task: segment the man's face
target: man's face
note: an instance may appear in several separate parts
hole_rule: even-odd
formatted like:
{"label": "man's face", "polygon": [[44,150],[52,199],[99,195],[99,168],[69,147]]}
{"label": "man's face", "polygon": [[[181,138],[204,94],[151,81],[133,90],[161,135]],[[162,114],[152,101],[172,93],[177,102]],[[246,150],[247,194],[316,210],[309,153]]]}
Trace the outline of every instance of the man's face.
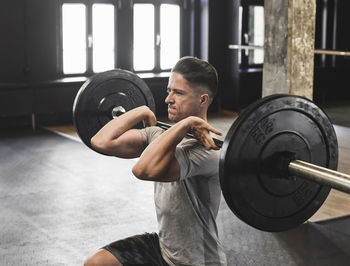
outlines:
{"label": "man's face", "polygon": [[168,105],[168,116],[169,120],[177,122],[189,116],[198,116],[199,112],[200,99],[200,95],[194,91],[194,90],[188,83],[186,79],[184,79],[183,75],[175,72],[173,72],[169,78],[168,87],[168,95],[165,100]]}

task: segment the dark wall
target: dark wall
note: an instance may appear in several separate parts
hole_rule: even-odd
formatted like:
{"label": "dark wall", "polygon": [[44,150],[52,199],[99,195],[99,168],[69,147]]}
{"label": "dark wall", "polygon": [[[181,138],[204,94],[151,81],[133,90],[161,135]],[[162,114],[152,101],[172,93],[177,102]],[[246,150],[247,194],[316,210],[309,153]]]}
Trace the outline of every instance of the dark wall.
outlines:
{"label": "dark wall", "polygon": [[[225,57],[226,63],[224,72],[225,84],[221,91],[222,108],[238,111],[244,108],[248,105],[261,97],[262,85],[262,68],[240,69],[238,62],[238,51],[234,50],[228,51],[227,46],[220,54]],[[315,49],[339,50],[346,51],[350,51],[350,36],[349,32],[350,16],[347,14],[350,9],[350,1],[346,0],[316,0],[316,18]],[[350,100],[350,92],[348,78],[350,71],[350,57],[336,56],[329,56],[315,55],[314,88],[314,100],[317,104],[326,105],[333,102]],[[227,21],[226,31],[224,33],[229,44],[237,44],[240,37],[237,32],[238,28],[238,8],[240,4],[240,0],[227,1],[227,11],[218,13],[223,17],[218,19],[217,25],[221,25],[222,21]],[[217,35],[215,35],[211,41],[216,42]],[[321,28],[325,26],[325,31]]]}
{"label": "dark wall", "polygon": [[229,12],[228,8],[229,4],[229,1],[220,1],[210,0],[208,7],[208,14],[209,12],[208,21],[208,26],[207,31],[208,41],[206,45],[208,53],[208,61],[217,69],[219,80],[218,93],[212,105],[210,110],[215,111],[219,111],[222,107],[222,96],[224,91],[229,89],[230,85],[228,82],[227,77],[230,73],[228,69],[230,62],[227,60],[229,51],[227,50],[228,42],[227,26],[229,23]]}
{"label": "dark wall", "polygon": [[25,20],[24,1],[19,1],[3,0],[0,4],[0,34],[1,38],[0,45],[0,82],[16,82],[21,81],[23,77],[25,54],[23,43],[25,43]]}
{"label": "dark wall", "polygon": [[57,64],[56,60],[57,25],[56,21],[57,11],[57,1],[33,0],[2,0],[0,11],[0,28],[1,36],[6,36],[5,38],[1,38],[0,47],[1,58],[5,58],[0,62],[0,82],[3,83],[11,82],[16,83],[57,79]]}
{"label": "dark wall", "polygon": [[[59,28],[58,22],[59,0],[1,0],[0,7],[0,33],[2,37],[0,43],[0,119],[12,122],[11,120],[24,121],[31,124],[31,115],[35,113],[37,120],[47,124],[52,124],[56,121],[70,123],[73,103],[76,94],[86,78],[82,77],[77,81],[62,78],[59,72],[58,52]],[[166,111],[163,101],[159,96],[165,94],[165,89],[167,82],[166,78],[145,79],[155,96],[158,114],[163,115]],[[126,56],[131,56],[130,43],[124,42],[127,47],[119,47],[118,62],[119,67],[130,69],[130,60],[125,60]],[[130,35],[126,30],[125,25],[118,25],[118,33],[130,39]],[[128,12],[121,12],[120,16],[132,18]],[[126,6],[128,0],[122,0]],[[25,119],[18,119],[21,115]]]}
{"label": "dark wall", "polygon": [[[75,95],[84,81],[84,77],[78,81],[62,79],[59,72],[57,43],[59,38],[58,17],[59,0],[1,0],[0,7],[0,118],[15,116],[25,116],[27,122],[32,113],[44,117],[71,117],[71,110]],[[240,110],[261,97],[262,75],[262,70],[258,68],[241,70],[237,62],[238,51],[229,50],[227,45],[238,42],[238,8],[241,1],[235,0],[187,0],[187,7],[190,17],[182,26],[190,36],[183,55],[194,55],[208,60],[217,68],[219,75],[219,92],[210,111],[217,111],[222,108],[236,111]],[[350,1],[344,0],[317,0],[316,38],[315,48],[321,48],[343,50],[350,50],[350,37],[348,28],[350,17],[347,13],[350,8]],[[348,86],[348,74],[350,70],[350,59],[343,57],[326,56],[322,62],[321,56],[315,56],[315,72],[314,93],[316,102],[324,103],[331,101],[350,99],[350,90]],[[157,115],[166,115],[166,108],[164,101],[167,78],[149,78],[145,80],[153,92],[157,107]],[[117,58],[119,58],[118,65],[123,68],[130,69],[130,41],[119,47]],[[130,31],[126,25],[117,25],[118,34],[131,41]],[[322,10],[327,7],[327,35],[322,37]],[[131,18],[129,11],[123,11],[120,16]],[[326,38],[325,47],[320,47],[324,43],[321,38]],[[129,0],[122,0],[123,5],[127,5]]]}
{"label": "dark wall", "polygon": [[2,0],[0,11],[0,30],[1,36],[7,36],[1,39],[0,46],[0,84],[0,118],[14,117],[16,121],[18,116],[23,116],[28,117],[23,121],[31,122],[31,114],[44,115],[63,113],[71,113],[72,105],[74,97],[82,82],[59,82],[58,66],[57,61],[57,1],[33,0]]}
{"label": "dark wall", "polygon": [[197,27],[200,31],[197,38],[200,40],[200,45],[197,45],[197,49],[195,55],[207,60],[214,65],[218,72],[219,82],[218,94],[209,110],[215,112],[221,109],[226,109],[236,111],[240,110],[261,97],[262,77],[262,69],[245,70],[240,70],[238,63],[238,51],[233,51],[227,48],[229,44],[238,43],[238,15],[239,1],[221,0],[222,1],[208,0],[199,0],[200,5],[197,8],[197,14],[201,14]]}
{"label": "dark wall", "polygon": [[[225,24],[226,24],[224,33],[226,42],[222,50],[222,57],[225,63],[226,62],[224,70],[223,68],[225,83],[221,93],[222,108],[235,111],[239,111],[243,109],[253,102],[261,98],[262,86],[262,66],[258,66],[253,68],[241,68],[238,61],[240,50],[232,50],[228,49],[228,44],[236,44],[240,43],[241,36],[239,36],[238,26],[239,24],[239,11],[240,1],[226,1],[225,9],[217,15],[217,20],[222,20],[220,16],[226,16]],[[251,1],[252,4],[261,3],[261,1]],[[216,39],[215,35],[213,35],[213,43]]]}
{"label": "dark wall", "polygon": [[57,47],[58,30],[57,19],[58,14],[57,1],[27,0],[25,2],[26,18],[26,22],[25,26],[27,39],[26,47],[27,60],[25,63],[26,71],[25,75],[28,81],[32,81],[53,80],[58,78]]}
{"label": "dark wall", "polygon": [[[350,1],[342,0],[317,0],[316,25],[315,48],[322,49],[344,51],[350,51],[350,40],[349,29],[350,17],[348,13],[350,9]],[[326,105],[333,102],[350,100],[350,92],[348,79],[350,71],[350,57],[323,55],[315,55],[314,88],[314,101],[321,105]],[[322,32],[322,24],[326,25],[327,32]]]}

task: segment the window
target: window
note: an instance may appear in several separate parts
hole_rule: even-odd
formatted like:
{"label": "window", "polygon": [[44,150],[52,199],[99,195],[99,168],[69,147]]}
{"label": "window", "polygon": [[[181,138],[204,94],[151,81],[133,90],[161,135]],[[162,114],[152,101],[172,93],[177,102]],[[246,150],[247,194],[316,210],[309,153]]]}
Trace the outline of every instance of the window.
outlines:
{"label": "window", "polygon": [[[252,46],[256,46],[263,47],[264,43],[264,12],[263,1],[259,0],[249,0],[242,2],[239,11],[240,21],[239,28],[239,32],[241,39],[239,44]],[[242,49],[239,58],[239,62],[242,68],[248,68],[262,66],[264,58],[264,53],[263,49]]]}
{"label": "window", "polygon": [[84,74],[103,71],[115,68],[115,8],[114,4],[100,1],[97,4],[92,1],[85,1],[83,2],[67,2],[62,4],[61,15],[62,44],[61,55],[61,70],[64,75]]}
{"label": "window", "polygon": [[92,59],[93,72],[99,72],[115,68],[114,67],[115,55],[114,46],[115,48],[114,39],[114,9],[113,5],[109,4],[93,4],[92,13],[92,39],[93,61]]}
{"label": "window", "polygon": [[[264,44],[264,7],[260,6],[249,6],[248,13],[249,22],[248,31],[248,45],[259,46],[263,46]],[[249,50],[248,57],[248,64],[263,64],[264,54],[263,50]]]}
{"label": "window", "polygon": [[63,68],[63,73],[66,74],[82,73],[86,72],[86,51],[87,53],[86,44],[86,18],[85,20],[86,9],[85,5],[81,4],[64,4],[62,7],[62,38]]}
{"label": "window", "polygon": [[142,2],[133,4],[133,33],[133,65],[135,71],[151,71],[158,72],[168,70],[176,63],[180,56],[180,5],[175,3],[161,3],[155,4],[153,0],[148,3],[143,1]]}
{"label": "window", "polygon": [[154,4],[134,4],[134,42],[133,40],[134,47],[134,70],[151,70],[155,67],[155,62],[154,31]]}
{"label": "window", "polygon": [[[190,48],[189,27],[181,31],[181,25],[189,25],[191,8],[185,7],[185,0],[79,0],[60,0],[60,10],[59,14],[60,36],[58,46],[59,73],[65,76],[89,76],[95,73],[106,71],[118,67],[141,73],[148,72],[156,73],[169,71],[180,57],[181,53],[187,54]],[[185,41],[180,44],[180,38]]]}
{"label": "window", "polygon": [[160,12],[161,17],[160,22],[160,34],[161,38],[160,47],[160,65],[161,69],[168,69],[172,68],[179,58],[180,56],[180,11],[179,6],[166,4],[162,4]]}

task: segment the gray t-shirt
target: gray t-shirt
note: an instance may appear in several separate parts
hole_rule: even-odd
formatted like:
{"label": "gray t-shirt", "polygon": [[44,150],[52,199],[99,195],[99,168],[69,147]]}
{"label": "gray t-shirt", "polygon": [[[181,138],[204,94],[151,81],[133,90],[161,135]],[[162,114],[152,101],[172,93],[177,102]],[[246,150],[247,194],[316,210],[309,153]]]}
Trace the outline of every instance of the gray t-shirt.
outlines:
{"label": "gray t-shirt", "polygon": [[[176,265],[226,265],[226,257],[222,246],[218,238],[217,226],[215,221],[218,211],[220,202],[221,192],[218,175],[219,157],[219,151],[207,150],[194,139],[185,138],[177,145],[175,156],[180,166],[180,180],[175,182],[155,182],[154,189],[154,198],[159,230],[160,245],[166,260],[171,262]],[[141,130],[143,140],[145,147],[165,131],[158,127],[149,127]]]}

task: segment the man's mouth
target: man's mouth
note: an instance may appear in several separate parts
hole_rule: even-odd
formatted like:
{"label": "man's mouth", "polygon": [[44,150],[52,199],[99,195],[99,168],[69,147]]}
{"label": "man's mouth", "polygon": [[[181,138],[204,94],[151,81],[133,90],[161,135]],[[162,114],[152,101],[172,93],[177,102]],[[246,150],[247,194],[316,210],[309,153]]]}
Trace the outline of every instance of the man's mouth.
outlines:
{"label": "man's mouth", "polygon": [[168,106],[168,112],[171,112],[175,110],[175,108],[170,106]]}

